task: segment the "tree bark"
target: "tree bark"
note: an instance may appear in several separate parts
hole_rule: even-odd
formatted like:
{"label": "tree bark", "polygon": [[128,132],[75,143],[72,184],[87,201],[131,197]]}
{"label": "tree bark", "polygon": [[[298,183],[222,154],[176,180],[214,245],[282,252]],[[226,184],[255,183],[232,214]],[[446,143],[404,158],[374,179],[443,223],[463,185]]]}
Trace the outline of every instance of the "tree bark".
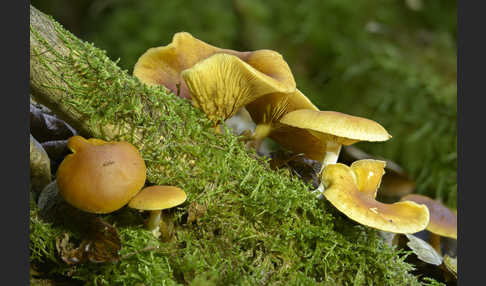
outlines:
{"label": "tree bark", "polygon": [[[54,24],[50,18],[32,6],[30,6],[30,25],[31,29],[30,38],[30,87],[32,96],[40,103],[48,107],[82,134],[85,135],[90,134],[86,119],[83,114],[62,104],[63,99],[67,99],[69,89],[69,85],[62,80],[62,71],[59,65],[55,64],[57,58],[56,55],[63,57],[68,55],[70,51],[59,37]],[[51,61],[51,65],[47,66],[42,63]],[[53,73],[60,75],[60,77],[54,77],[50,75]],[[45,43],[41,43],[41,39],[45,40]],[[47,48],[44,44],[48,45]]]}
{"label": "tree bark", "polygon": [[[104,118],[103,109],[108,104],[107,100],[97,105],[93,103],[103,98],[133,97],[133,107],[151,116],[161,116],[161,111],[142,98],[144,93],[154,93],[148,90],[109,59],[103,51],[97,49],[92,45],[79,39],[63,28],[51,18],[30,5],[30,84],[31,94],[35,100],[49,108],[58,116],[69,124],[83,136],[92,137],[102,137],[108,140],[113,140],[128,133],[132,134],[133,143],[142,144],[143,126],[137,126],[129,116],[115,121]],[[166,96],[166,91],[161,94]]]}

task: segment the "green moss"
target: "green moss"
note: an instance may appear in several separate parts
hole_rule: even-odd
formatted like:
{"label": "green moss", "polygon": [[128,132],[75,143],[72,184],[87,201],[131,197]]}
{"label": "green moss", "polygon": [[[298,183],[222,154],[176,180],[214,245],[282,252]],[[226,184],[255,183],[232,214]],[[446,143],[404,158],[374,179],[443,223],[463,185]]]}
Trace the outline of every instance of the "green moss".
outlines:
{"label": "green moss", "polygon": [[54,227],[50,224],[44,223],[40,220],[37,214],[35,207],[31,206],[30,215],[30,223],[29,227],[30,233],[29,232],[30,238],[29,250],[30,252],[30,263],[38,263],[57,262],[58,259],[55,247],[55,239],[62,231],[60,228]]}
{"label": "green moss", "polygon": [[[65,90],[64,104],[84,115],[89,122],[91,135],[105,139],[126,140],[138,145],[148,167],[147,178],[150,183],[175,185],[184,189],[188,195],[187,203],[173,210],[177,237],[173,243],[159,243],[140,224],[121,224],[121,211],[107,216],[110,222],[116,225],[122,240],[121,261],[116,263],[67,266],[60,261],[55,252],[54,237],[59,233],[57,228],[38,220],[33,209],[31,215],[31,261],[35,263],[48,258],[56,262],[51,268],[51,273],[67,275],[83,281],[88,285],[262,285],[421,285],[410,272],[412,266],[404,262],[404,254],[385,245],[373,230],[348,220],[325,201],[316,199],[309,191],[309,186],[284,171],[271,171],[266,161],[247,151],[239,139],[229,133],[218,135],[212,132],[211,124],[199,110],[194,108],[186,101],[166,92],[165,88],[148,88],[108,59],[105,53],[92,45],[79,40],[56,23],[56,30],[72,53],[66,56],[58,54],[54,60],[44,59],[45,66],[61,69],[62,73],[54,72],[49,76],[62,78],[67,85],[49,87]],[[186,224],[185,219],[191,202],[208,207],[197,223]],[[36,31],[31,28],[31,33],[38,37]]]}

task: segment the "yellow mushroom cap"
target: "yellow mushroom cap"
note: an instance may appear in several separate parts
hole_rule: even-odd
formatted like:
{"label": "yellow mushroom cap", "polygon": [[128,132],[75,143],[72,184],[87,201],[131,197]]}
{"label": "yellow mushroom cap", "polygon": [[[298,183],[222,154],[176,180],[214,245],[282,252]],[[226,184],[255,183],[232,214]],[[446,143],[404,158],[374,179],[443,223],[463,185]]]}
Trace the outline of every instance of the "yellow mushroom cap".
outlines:
{"label": "yellow mushroom cap", "polygon": [[186,200],[187,196],[185,192],[181,189],[177,187],[173,186],[154,186],[150,186],[143,189],[128,203],[128,207],[141,210],[152,211],[166,209],[174,207],[181,204]]}
{"label": "yellow mushroom cap", "polygon": [[350,167],[340,163],[327,165],[324,169],[321,175],[321,180],[326,188],[323,193],[324,197],[340,211],[353,220],[370,227],[385,231],[397,233],[414,233],[425,229],[429,221],[429,212],[426,206],[409,201],[398,202],[391,204],[385,204],[375,200],[376,193],[380,183],[380,180],[384,173],[384,162],[376,160],[367,159],[354,162]]}
{"label": "yellow mushroom cap", "polygon": [[413,201],[417,203],[426,205],[428,207],[430,214],[430,221],[427,230],[438,235],[452,238],[457,239],[457,215],[451,210],[441,203],[426,196],[422,195],[414,194],[409,194],[411,195],[404,196],[401,200]]}
{"label": "yellow mushroom cap", "polygon": [[195,38],[190,34],[186,32],[181,32],[174,35],[171,43],[165,46],[150,48],[138,59],[133,70],[133,75],[139,79],[140,81],[149,85],[162,85],[170,89],[173,93],[177,93],[177,85],[180,85],[180,96],[186,98],[190,98],[190,94],[185,85],[180,74],[183,70],[191,67],[198,62],[221,50]]}
{"label": "yellow mushroom cap", "polygon": [[220,53],[213,55],[206,59],[201,61],[192,67],[183,71],[182,75],[188,88],[191,92],[194,105],[202,109],[211,120],[216,121],[222,119],[226,119],[232,116],[242,107],[264,95],[278,92],[283,93],[287,93],[295,91],[295,82],[288,66],[278,53],[268,50],[254,51],[245,61],[234,55]]}
{"label": "yellow mushroom cap", "polygon": [[374,157],[377,159],[386,161],[385,173],[381,181],[379,196],[385,199],[399,198],[411,193],[412,193],[416,186],[415,183],[398,164],[390,160],[383,159],[376,156],[373,156],[351,145],[344,147],[341,153],[342,155],[343,163],[350,163],[356,160],[367,159],[371,159]]}
{"label": "yellow mushroom cap", "polygon": [[330,140],[345,145],[349,145],[361,141],[368,141],[372,142],[388,140],[391,136],[382,125],[376,122],[366,118],[354,116],[338,112],[330,111],[319,111],[303,109],[291,112],[282,117],[280,121],[281,123],[300,128],[304,128],[308,130],[313,134],[324,140]]}
{"label": "yellow mushroom cap", "polygon": [[148,49],[138,60],[134,67],[133,73],[140,81],[149,85],[162,85],[166,87],[176,94],[179,86],[179,95],[184,98],[191,98],[191,93],[182,77],[181,72],[192,67],[196,64],[213,55],[218,53],[222,53],[236,56],[257,70],[272,77],[283,84],[288,84],[295,90],[295,81],[287,64],[278,53],[266,50],[241,52],[228,49],[224,49],[213,46],[195,38],[190,34],[186,32],[182,32],[174,34],[171,44],[165,46],[157,47]]}
{"label": "yellow mushroom cap", "polygon": [[80,136],[73,136],[68,141],[68,147],[73,153],[65,157],[57,171],[57,182],[61,196],[70,204],[84,211],[94,213],[109,213],[121,208],[143,187],[146,177],[146,167],[144,161],[136,147],[127,142],[107,142],[100,139],[86,139]]}

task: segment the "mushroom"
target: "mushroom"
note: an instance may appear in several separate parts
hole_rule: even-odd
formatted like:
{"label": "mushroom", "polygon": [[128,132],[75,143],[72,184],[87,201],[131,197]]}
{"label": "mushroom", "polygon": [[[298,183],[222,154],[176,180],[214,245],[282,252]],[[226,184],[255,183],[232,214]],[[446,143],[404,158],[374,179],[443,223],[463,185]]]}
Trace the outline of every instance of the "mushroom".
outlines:
{"label": "mushroom", "polygon": [[57,171],[57,182],[61,196],[71,205],[83,211],[99,214],[109,213],[117,210],[124,206],[144,185],[146,177],[146,167],[144,161],[136,147],[127,142],[107,142],[97,138],[86,139],[80,136],[74,136],[69,138],[67,146],[73,153],[64,158]]}
{"label": "mushroom", "polygon": [[157,237],[160,235],[159,229],[162,233],[164,238],[169,238],[169,233],[167,225],[163,218],[162,210],[174,207],[183,203],[187,197],[186,193],[180,188],[173,186],[158,186],[156,185],[147,187],[141,190],[128,204],[128,207],[144,211],[150,211],[150,215],[146,225],[149,230]]}
{"label": "mushroom", "polygon": [[319,111],[306,109],[302,109],[288,113],[280,119],[280,123],[300,128],[305,128],[312,134],[326,143],[326,154],[321,169],[324,169],[327,165],[336,163],[339,155],[340,150],[342,145],[350,145],[360,141],[368,141],[372,142],[388,140],[391,136],[380,124],[372,120],[361,117],[353,116],[339,112],[329,111]]}
{"label": "mushroom", "polygon": [[[190,34],[186,32],[181,32],[174,35],[171,43],[166,46],[151,48],[146,51],[138,60],[134,67],[133,74],[136,77],[142,82],[149,85],[162,85],[181,97],[191,99],[191,94],[186,84],[182,79],[181,72],[192,67],[199,62],[215,54],[220,53],[236,56],[262,73],[266,73],[270,71],[269,76],[281,80],[287,84],[292,91],[295,90],[295,82],[293,77],[287,64],[278,53],[266,50],[241,52],[228,49],[224,49],[213,46],[195,38]],[[273,73],[275,67],[281,67],[277,74]]]}
{"label": "mushroom", "polygon": [[438,201],[430,198],[426,196],[417,194],[409,194],[411,195],[404,196],[401,200],[413,201],[417,203],[426,205],[428,207],[430,214],[430,221],[426,229],[430,232],[430,242],[431,244],[439,254],[442,254],[440,243],[440,236],[452,238],[457,240],[457,216],[454,212]]}
{"label": "mushroom", "polygon": [[318,109],[307,97],[298,90],[289,94],[275,93],[261,97],[250,103],[245,106],[256,125],[253,136],[254,140],[253,144],[258,152],[261,143],[267,136],[283,147],[297,153],[302,153],[308,158],[319,161],[323,160],[325,153],[325,143],[312,135],[306,130],[279,123],[279,120],[286,114],[295,110],[302,109],[308,109],[317,111]]}
{"label": "mushroom", "polygon": [[414,233],[425,229],[429,222],[429,211],[426,206],[410,201],[404,201],[391,204],[385,204],[375,200],[378,188],[384,173],[385,161],[366,159],[354,162],[350,167],[340,163],[327,165],[324,169],[321,175],[321,181],[326,188],[323,194],[326,199],[340,211],[353,220],[370,227],[385,231],[397,233]]}
{"label": "mushroom", "polygon": [[232,116],[242,107],[262,96],[274,93],[289,93],[295,91],[295,82],[289,67],[280,54],[269,50],[259,50],[242,57],[224,53],[215,54],[185,70],[181,74],[192,95],[193,104],[204,111],[209,119],[216,123],[221,120],[225,120]]}
{"label": "mushroom", "polygon": [[[321,172],[327,165],[336,163],[341,149],[341,145],[350,145],[360,141],[368,141],[372,142],[388,140],[391,136],[380,124],[372,120],[361,117],[353,116],[339,112],[329,111],[318,111],[306,109],[302,109],[288,113],[280,119],[280,123],[289,125],[294,127],[303,128],[309,131],[313,135],[325,143],[325,155],[322,161]],[[321,194],[324,189],[322,182],[314,192]]]}

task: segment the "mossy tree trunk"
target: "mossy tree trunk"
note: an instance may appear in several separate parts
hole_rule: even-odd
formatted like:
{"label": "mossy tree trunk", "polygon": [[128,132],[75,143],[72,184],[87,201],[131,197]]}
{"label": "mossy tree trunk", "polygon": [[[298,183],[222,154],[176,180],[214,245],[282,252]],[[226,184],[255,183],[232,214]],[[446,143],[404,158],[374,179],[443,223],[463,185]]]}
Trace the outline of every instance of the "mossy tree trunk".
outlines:
{"label": "mossy tree trunk", "polygon": [[[127,140],[139,148],[147,165],[147,178],[150,183],[177,185],[188,193],[187,203],[173,211],[176,240],[158,245],[155,252],[132,255],[154,242],[151,233],[143,229],[143,225],[124,225],[118,227],[123,243],[121,257],[127,257],[115,264],[93,265],[87,264],[71,268],[59,261],[53,273],[71,275],[89,284],[108,285],[135,285],[140,282],[146,285],[175,284],[203,283],[200,285],[260,284],[311,285],[324,282],[328,285],[415,285],[420,284],[410,272],[411,266],[405,263],[397,251],[386,246],[372,229],[357,225],[335,211],[327,202],[317,200],[309,191],[309,187],[283,170],[274,173],[255,153],[245,151],[244,145],[232,134],[215,134],[210,121],[187,101],[176,97],[164,88],[147,87],[121,69],[100,50],[78,39],[53,20],[31,6],[30,11],[30,85],[32,95],[85,136],[102,138],[106,140]],[[42,240],[52,240],[51,226],[43,224],[31,211],[31,261],[43,261],[43,254],[52,260],[55,255],[54,244]],[[194,215],[190,210],[200,206],[205,210],[197,214],[198,220],[189,223],[184,217]]]}

